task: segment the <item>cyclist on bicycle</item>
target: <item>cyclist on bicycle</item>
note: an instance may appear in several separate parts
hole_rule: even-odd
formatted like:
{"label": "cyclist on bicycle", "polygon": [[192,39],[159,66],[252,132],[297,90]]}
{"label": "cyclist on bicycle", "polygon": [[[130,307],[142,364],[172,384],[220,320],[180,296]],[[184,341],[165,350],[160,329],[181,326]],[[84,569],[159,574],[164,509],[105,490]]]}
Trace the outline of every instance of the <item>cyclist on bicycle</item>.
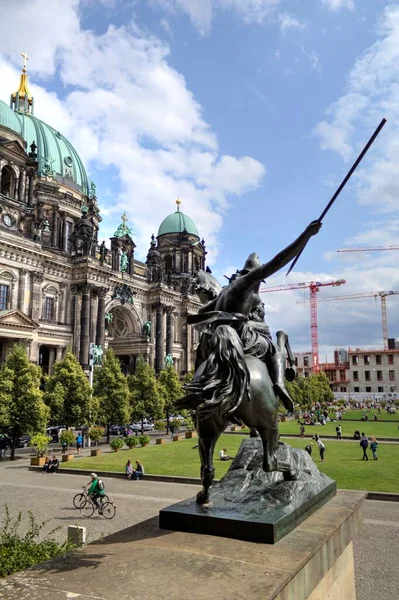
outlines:
{"label": "cyclist on bicycle", "polygon": [[91,478],[90,487],[88,491],[88,496],[90,497],[100,513],[101,513],[101,508],[99,504],[99,499],[105,495],[105,487],[103,481],[98,478],[97,474],[91,472]]}

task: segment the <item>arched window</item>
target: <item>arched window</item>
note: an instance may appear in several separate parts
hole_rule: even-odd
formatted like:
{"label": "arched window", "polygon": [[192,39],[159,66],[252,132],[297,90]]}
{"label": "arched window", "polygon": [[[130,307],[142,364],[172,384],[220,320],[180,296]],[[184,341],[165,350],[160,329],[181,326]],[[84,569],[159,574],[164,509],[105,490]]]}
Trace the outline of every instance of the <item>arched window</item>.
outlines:
{"label": "arched window", "polygon": [[15,175],[13,171],[10,167],[6,165],[2,168],[1,173],[1,193],[9,197],[14,197],[15,189],[14,191],[15,185]]}
{"label": "arched window", "polygon": [[165,269],[166,273],[171,272],[173,263],[172,260],[172,256],[169,255],[165,257],[164,261]]}
{"label": "arched window", "polygon": [[57,307],[58,291],[55,286],[48,285],[43,291],[42,319],[46,321],[57,321]]}
{"label": "arched window", "polygon": [[0,310],[6,310],[11,308],[12,300],[12,292],[15,282],[15,277],[12,273],[7,271],[0,272]]}

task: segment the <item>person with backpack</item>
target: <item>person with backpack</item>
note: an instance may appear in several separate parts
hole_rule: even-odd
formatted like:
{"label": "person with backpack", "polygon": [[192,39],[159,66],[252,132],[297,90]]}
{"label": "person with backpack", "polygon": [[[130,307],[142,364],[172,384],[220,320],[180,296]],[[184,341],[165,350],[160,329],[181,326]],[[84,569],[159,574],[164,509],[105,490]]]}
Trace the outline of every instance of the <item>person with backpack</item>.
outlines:
{"label": "person with backpack", "polygon": [[362,460],[364,460],[368,461],[367,449],[369,444],[368,439],[364,432],[362,432],[362,436],[360,442],[360,446],[362,447],[363,451],[363,455]]}
{"label": "person with backpack", "polygon": [[378,443],[375,437],[371,437],[370,449],[371,449],[373,455],[373,459],[376,460],[378,459],[377,454]]}
{"label": "person with backpack", "polygon": [[91,472],[91,478],[90,487],[88,491],[88,495],[92,500],[98,510],[99,514],[101,514],[101,507],[99,503],[99,499],[105,495],[105,486],[102,480],[98,478],[97,474]]}
{"label": "person with backpack", "polygon": [[83,446],[83,437],[81,432],[79,432],[77,437],[76,437],[77,455],[80,455],[80,450]]}

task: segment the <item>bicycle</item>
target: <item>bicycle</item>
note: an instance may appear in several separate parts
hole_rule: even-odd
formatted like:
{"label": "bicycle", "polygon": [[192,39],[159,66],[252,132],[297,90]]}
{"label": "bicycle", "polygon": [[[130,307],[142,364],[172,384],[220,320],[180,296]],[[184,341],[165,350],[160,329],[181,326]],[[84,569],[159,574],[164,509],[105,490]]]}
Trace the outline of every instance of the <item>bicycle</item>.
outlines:
{"label": "bicycle", "polygon": [[[89,486],[86,485],[82,486],[82,487],[84,491],[80,493],[75,495],[73,499],[73,504],[75,508],[79,509],[85,504],[89,497],[87,491],[88,491],[88,487]],[[109,498],[106,494],[102,497],[104,501],[109,502]]]}
{"label": "bicycle", "polygon": [[[107,519],[111,519],[115,516],[116,512],[116,507],[114,503],[110,501],[106,496],[100,497],[100,507],[98,508],[90,497],[87,496],[85,503],[79,507],[81,514],[86,517],[91,517],[94,513],[97,508],[99,513]],[[107,501],[103,501],[105,497],[107,498]]]}

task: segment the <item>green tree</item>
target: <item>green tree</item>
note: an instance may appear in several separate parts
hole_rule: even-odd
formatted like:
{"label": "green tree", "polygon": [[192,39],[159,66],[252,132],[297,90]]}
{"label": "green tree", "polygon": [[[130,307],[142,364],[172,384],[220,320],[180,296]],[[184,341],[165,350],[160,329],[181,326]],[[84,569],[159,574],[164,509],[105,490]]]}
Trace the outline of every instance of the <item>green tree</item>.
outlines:
{"label": "green tree", "polygon": [[42,399],[42,393],[40,389],[41,369],[29,361],[25,344],[15,344],[0,370],[0,426],[6,428],[11,439],[11,453],[10,460],[15,460],[15,446],[16,438],[22,435],[31,435],[37,433],[44,433],[45,426],[48,416],[48,411]]}
{"label": "green tree", "polygon": [[107,426],[107,443],[109,443],[110,437],[110,425],[114,424],[127,425],[130,415],[129,388],[126,377],[122,374],[120,363],[112,350],[108,349],[105,354],[102,367],[96,367],[94,373],[93,391],[99,402],[99,408],[98,419],[100,423]]}
{"label": "green tree", "polygon": [[315,380],[318,397],[318,402],[323,403],[323,402],[328,403],[332,402],[334,398],[334,395],[331,389],[330,383],[328,378],[326,374],[322,371],[311,376],[311,379]]}
{"label": "green tree", "polygon": [[132,417],[133,421],[140,421],[143,423],[144,418],[149,417],[156,419],[162,418],[164,404],[164,400],[156,379],[154,370],[145,360],[141,358],[137,361],[135,373],[127,377],[130,394],[130,398]]}
{"label": "green tree", "polygon": [[97,401],[93,399],[89,382],[81,366],[73,353],[68,351],[63,359],[55,363],[52,375],[47,379],[45,389],[44,400],[51,412],[51,417],[53,421],[65,424],[67,429],[80,423],[89,424],[95,419],[97,410]]}
{"label": "green tree", "polygon": [[159,373],[158,382],[159,389],[164,401],[164,409],[167,422],[167,434],[169,430],[169,418],[170,414],[173,410],[175,402],[184,395],[183,387],[173,366],[168,366]]}

